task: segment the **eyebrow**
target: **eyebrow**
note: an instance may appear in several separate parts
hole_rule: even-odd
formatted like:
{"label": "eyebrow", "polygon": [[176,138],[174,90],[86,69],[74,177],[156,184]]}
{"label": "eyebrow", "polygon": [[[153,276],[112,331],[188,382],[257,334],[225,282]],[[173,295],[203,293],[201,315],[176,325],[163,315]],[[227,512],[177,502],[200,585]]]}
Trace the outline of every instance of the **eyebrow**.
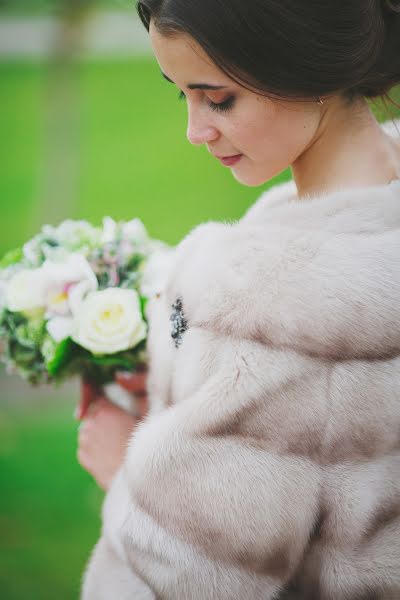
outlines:
{"label": "eyebrow", "polygon": [[[192,83],[194,84],[189,84],[188,83],[187,88],[193,90],[197,89],[202,90],[217,90],[224,89],[228,86],[216,86],[203,83]],[[166,73],[161,72],[162,76],[169,82],[173,84],[175,83],[165,74]]]}

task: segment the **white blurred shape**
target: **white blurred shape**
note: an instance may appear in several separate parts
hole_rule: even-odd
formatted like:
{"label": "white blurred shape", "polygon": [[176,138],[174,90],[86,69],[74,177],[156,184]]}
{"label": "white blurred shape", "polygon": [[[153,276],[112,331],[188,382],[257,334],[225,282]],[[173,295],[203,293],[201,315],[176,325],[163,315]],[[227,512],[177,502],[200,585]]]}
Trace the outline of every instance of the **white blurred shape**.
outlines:
{"label": "white blurred shape", "polygon": [[[151,49],[148,34],[133,10],[132,11],[104,12],[95,13],[85,24],[82,50],[77,54],[82,57],[99,56],[126,56],[150,53]],[[60,34],[60,20],[54,17],[17,17],[5,16],[0,18],[0,56],[7,57],[18,57],[45,58],[49,56],[57,45],[57,41]]]}

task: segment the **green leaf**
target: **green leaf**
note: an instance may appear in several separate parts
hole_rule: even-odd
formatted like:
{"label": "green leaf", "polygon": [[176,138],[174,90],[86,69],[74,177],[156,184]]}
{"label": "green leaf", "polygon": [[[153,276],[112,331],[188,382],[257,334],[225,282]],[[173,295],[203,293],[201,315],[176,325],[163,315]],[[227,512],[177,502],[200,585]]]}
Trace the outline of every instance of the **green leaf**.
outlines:
{"label": "green leaf", "polygon": [[27,323],[19,325],[15,328],[15,336],[16,340],[20,346],[30,349],[35,350],[36,345],[35,340],[31,338]]}
{"label": "green leaf", "polygon": [[17,248],[15,249],[7,252],[1,260],[0,263],[0,269],[4,269],[11,265],[15,264],[19,262],[23,259],[23,252],[22,248]]}
{"label": "green leaf", "polygon": [[132,367],[133,361],[132,359],[117,354],[115,355],[93,355],[91,358],[91,362],[96,365],[103,367],[110,368],[122,369],[126,368],[128,369]]}
{"label": "green leaf", "polygon": [[69,360],[73,351],[74,344],[70,337],[66,338],[57,344],[49,335],[45,340],[42,346],[42,353],[45,359],[46,365],[48,372],[51,377],[56,377]]}
{"label": "green leaf", "polygon": [[148,301],[148,298],[143,296],[140,296],[140,303],[142,316],[145,321],[147,321],[146,316],[146,312],[145,312]]}

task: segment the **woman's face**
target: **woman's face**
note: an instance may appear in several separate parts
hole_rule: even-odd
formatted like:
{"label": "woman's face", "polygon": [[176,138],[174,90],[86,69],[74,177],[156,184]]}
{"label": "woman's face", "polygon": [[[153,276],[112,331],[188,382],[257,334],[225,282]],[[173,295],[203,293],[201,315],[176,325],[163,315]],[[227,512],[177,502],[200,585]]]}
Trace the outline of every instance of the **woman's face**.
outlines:
{"label": "woman's face", "polygon": [[249,186],[261,185],[295,162],[312,143],[317,134],[320,117],[320,105],[316,102],[287,102],[272,100],[244,88],[224,74],[213,62],[193,38],[184,34],[165,37],[151,23],[150,28],[151,43],[162,73],[185,94],[188,108],[188,118],[187,137],[192,144],[205,145],[210,153],[217,157],[238,157],[221,163],[231,168],[234,176],[239,182]]}

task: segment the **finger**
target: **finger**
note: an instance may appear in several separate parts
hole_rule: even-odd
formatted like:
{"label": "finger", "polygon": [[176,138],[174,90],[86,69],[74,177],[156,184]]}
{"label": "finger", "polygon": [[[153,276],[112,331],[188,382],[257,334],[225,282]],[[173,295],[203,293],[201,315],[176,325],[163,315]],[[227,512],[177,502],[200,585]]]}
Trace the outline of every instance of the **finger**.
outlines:
{"label": "finger", "polygon": [[90,421],[87,419],[81,421],[78,427],[78,441],[80,442],[85,439],[86,439],[91,428]]}
{"label": "finger", "polygon": [[84,449],[83,451],[80,447],[77,451],[76,456],[77,459],[82,468],[86,470],[89,474],[93,476],[92,471],[92,467],[90,457]]}
{"label": "finger", "polygon": [[147,374],[145,373],[135,373],[130,374],[126,373],[117,373],[115,378],[117,383],[126,390],[133,393],[141,393],[146,390]]}
{"label": "finger", "polygon": [[147,383],[147,372],[141,372],[139,373],[127,374],[121,373],[117,373],[115,378],[117,383],[126,390],[130,392],[135,394],[142,395],[146,393]]}
{"label": "finger", "polygon": [[92,384],[89,380],[82,378],[81,381],[81,388],[80,401],[76,413],[76,419],[80,420],[84,419],[87,413],[89,407],[94,397],[94,389]]}
{"label": "finger", "polygon": [[103,396],[96,397],[96,402],[92,402],[88,409],[88,413],[87,415],[89,420],[94,418],[100,413],[104,412],[105,409],[109,409],[114,407],[115,405]]}
{"label": "finger", "polygon": [[76,419],[81,420],[85,418],[88,412],[90,406],[96,399],[99,393],[98,389],[93,382],[85,378],[81,378],[81,392],[80,401],[78,406],[76,410]]}

